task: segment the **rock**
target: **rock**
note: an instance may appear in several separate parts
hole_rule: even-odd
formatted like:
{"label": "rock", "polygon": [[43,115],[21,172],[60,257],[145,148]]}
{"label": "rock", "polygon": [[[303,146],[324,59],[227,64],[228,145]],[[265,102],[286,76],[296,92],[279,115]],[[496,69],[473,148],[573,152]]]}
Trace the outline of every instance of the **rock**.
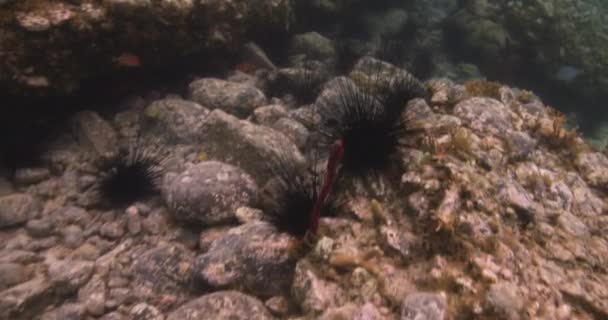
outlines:
{"label": "rock", "polygon": [[4,248],[4,249],[9,250],[18,250],[35,251],[30,248],[32,245],[33,239],[30,237],[25,233],[19,232],[6,241]]}
{"label": "rock", "polygon": [[155,307],[151,305],[144,303],[138,303],[132,307],[129,313],[130,319],[135,320],[165,320],[164,315]]}
{"label": "rock", "polygon": [[511,157],[518,160],[523,160],[528,158],[532,153],[536,147],[537,144],[535,140],[528,135],[528,134],[524,132],[517,131],[509,134],[506,140],[508,147],[508,152]]}
{"label": "rock", "polygon": [[104,159],[114,159],[118,154],[118,135],[108,122],[106,122],[103,118],[93,111],[81,111],[74,116],[73,121],[73,134],[77,137],[80,144],[90,147],[101,157]]}
{"label": "rock", "polygon": [[30,280],[31,274],[23,265],[16,263],[0,263],[0,291],[4,290],[11,287],[24,282]]}
{"label": "rock", "polygon": [[519,313],[522,309],[524,305],[524,301],[522,299],[520,294],[518,294],[517,286],[510,283],[497,283],[492,285],[486,294],[485,301],[487,308],[491,310],[495,314],[505,319],[512,320],[516,320],[521,319]]}
{"label": "rock", "polygon": [[272,123],[272,128],[278,131],[283,133],[293,141],[298,148],[303,148],[308,140],[309,132],[307,128],[299,122],[289,118],[284,117],[277,120],[273,125]]}
{"label": "rock", "polygon": [[265,301],[265,305],[273,314],[278,315],[286,315],[289,311],[289,301],[286,297],[282,296],[275,296]]}
{"label": "rock", "polygon": [[397,229],[385,226],[380,227],[380,232],[383,241],[386,246],[396,251],[402,258],[407,260],[412,256],[412,252],[420,245],[419,241],[415,235],[410,232],[405,230],[399,232]]}
{"label": "rock", "polygon": [[59,238],[56,236],[51,236],[47,237],[38,239],[35,239],[26,246],[26,249],[32,251],[42,251],[50,248],[56,246],[59,242]]}
{"label": "rock", "polygon": [[336,307],[330,307],[326,310],[319,316],[315,319],[321,320],[344,319],[354,319],[355,314],[358,310],[357,306],[351,302],[347,304],[342,306]]}
{"label": "rock", "polygon": [[99,275],[94,275],[88,283],[78,291],[78,300],[83,303],[88,313],[94,316],[99,316],[103,315],[105,310],[106,294],[106,288],[104,280]]}
{"label": "rock", "polygon": [[114,309],[122,305],[131,303],[135,298],[130,288],[111,288],[108,293],[108,298],[106,301],[105,306],[110,309]]}
{"label": "rock", "polygon": [[266,105],[268,106],[263,106],[256,109],[253,113],[252,117],[252,121],[258,124],[262,125],[269,126],[274,123],[279,119],[288,115],[287,111],[285,107],[281,105]]}
{"label": "rock", "polygon": [[247,320],[251,319],[262,320],[266,320],[275,319],[265,307],[263,303],[254,297],[235,291],[221,291],[208,294],[189,302],[168,314],[166,320],[196,320],[202,317],[210,319],[223,320]]}
{"label": "rock", "polygon": [[569,212],[563,212],[558,218],[557,220],[562,229],[566,231],[574,236],[581,238],[590,236],[590,231],[586,224],[580,220],[580,219]]}
{"label": "rock", "polygon": [[264,217],[264,213],[262,210],[248,207],[241,207],[236,210],[235,215],[237,219],[240,224],[245,224],[257,221],[262,221]]}
{"label": "rock", "polygon": [[0,319],[27,319],[34,315],[37,310],[42,310],[52,303],[53,291],[53,287],[49,281],[43,277],[37,277],[29,281],[16,286],[4,291],[0,292]]}
{"label": "rock", "polygon": [[266,104],[266,97],[260,90],[252,86],[238,83],[234,83],[218,79],[209,78],[205,78],[190,83],[189,88],[190,95],[193,100],[210,109],[220,109],[237,117],[242,118],[248,117],[256,108]]}
{"label": "rock", "polygon": [[458,103],[454,108],[454,114],[462,119],[466,125],[467,125],[477,133],[484,135],[489,134],[501,136],[512,130],[512,125],[506,107],[499,101],[491,98],[481,97],[473,97]]}
{"label": "rock", "polygon": [[593,153],[582,153],[576,156],[575,165],[584,178],[591,186],[605,189],[608,188],[608,158],[601,153],[597,152]]}
{"label": "rock", "polygon": [[242,206],[251,206],[255,200],[258,192],[256,184],[250,176],[239,168],[224,163],[212,161],[195,164],[173,179],[165,188],[165,201],[171,209],[171,213],[177,220],[189,223],[196,223],[206,225],[226,223],[235,220],[235,210]]}
{"label": "rock", "polygon": [[86,311],[83,305],[72,303],[67,303],[60,306],[55,310],[49,312],[42,315],[41,320],[85,320]]}
{"label": "rock", "polygon": [[608,318],[608,303],[605,297],[605,286],[593,280],[589,280],[588,278],[584,280],[585,288],[579,279],[575,279],[569,282],[565,283],[559,285],[559,289],[564,298],[576,307],[576,309],[583,310],[587,310],[592,317],[599,319],[604,319]]}
{"label": "rock", "polygon": [[38,216],[40,212],[40,205],[38,201],[29,195],[25,194],[14,194],[6,196],[0,197],[0,228],[21,224]]}
{"label": "rock", "polygon": [[131,287],[134,295],[141,299],[152,298],[157,295],[163,295],[167,300],[176,303],[181,303],[196,286],[193,277],[192,261],[194,257],[194,252],[182,245],[178,244],[169,244],[156,248],[154,248],[142,253],[135,261],[133,265],[133,278]]}
{"label": "rock", "polygon": [[309,32],[307,33],[295,35],[292,40],[290,47],[290,55],[297,55],[301,54],[306,56],[307,60],[324,60],[332,58],[335,56],[335,50],[333,44],[330,39],[326,38],[317,32]]}
{"label": "rock", "polygon": [[98,319],[101,320],[130,320],[126,315],[120,312],[116,311],[115,312],[111,312],[106,314],[100,318]]}
{"label": "rock", "polygon": [[26,225],[26,229],[32,237],[46,237],[52,235],[54,232],[55,227],[53,221],[47,217],[42,219],[37,219],[29,220]]}
{"label": "rock", "polygon": [[169,135],[178,141],[188,143],[197,142],[200,134],[202,121],[210,111],[195,102],[176,98],[165,98],[165,99],[154,101],[145,109],[144,113],[150,121],[158,126],[158,131],[165,135]]}
{"label": "rock", "polygon": [[340,289],[337,284],[325,280],[319,277],[315,272],[311,263],[306,260],[301,260],[297,263],[295,271],[292,288],[292,295],[295,301],[302,309],[305,313],[320,313],[332,306],[338,305],[338,298],[345,295]]}
{"label": "rock", "polygon": [[72,258],[78,260],[82,260],[93,261],[97,259],[100,255],[101,253],[99,249],[94,245],[90,243],[85,243],[72,252]]}
{"label": "rock", "polygon": [[108,281],[108,286],[109,288],[126,287],[128,286],[130,281],[127,278],[118,276],[112,276]]}
{"label": "rock", "polygon": [[294,239],[286,234],[276,232],[273,226],[265,222],[254,222],[233,228],[214,241],[206,253],[196,257],[193,267],[197,278],[204,285],[213,288],[231,286],[242,286],[247,290],[258,294],[271,295],[277,295],[282,294],[289,290],[295,263],[292,253],[295,249]]}
{"label": "rock", "polygon": [[84,240],[83,232],[82,228],[76,225],[69,225],[62,229],[63,238],[63,242],[66,247],[73,249],[75,249],[82,245],[85,239]]}
{"label": "rock", "polygon": [[159,210],[155,210],[143,220],[142,225],[143,230],[150,234],[158,234],[165,230],[167,226],[167,220],[166,216],[163,211],[164,209]]}
{"label": "rock", "polygon": [[263,184],[274,175],[268,167],[268,157],[275,154],[281,154],[296,162],[304,163],[304,157],[290,139],[283,134],[275,130],[261,126],[255,125],[247,121],[242,121],[219,110],[214,110],[206,119],[203,128],[203,149],[210,158],[219,160],[236,166],[244,170],[254,178],[259,185]]}
{"label": "rock", "polygon": [[401,320],[416,320],[420,319],[429,320],[443,320],[445,316],[447,305],[445,294],[441,293],[439,294],[418,292],[420,293],[413,293],[408,295],[404,300],[401,307]]}
{"label": "rock", "polygon": [[59,261],[50,262],[48,267],[49,279],[55,288],[56,292],[59,294],[66,294],[74,292],[87,283],[93,271],[95,264],[89,261],[67,260]]}
{"label": "rock", "polygon": [[533,202],[533,198],[520,184],[513,180],[505,180],[497,186],[498,196],[505,204],[514,208],[521,214],[520,218],[524,224],[531,222],[536,218],[534,217],[535,211],[535,206]]}
{"label": "rock", "polygon": [[90,228],[91,217],[87,211],[79,207],[73,206],[70,206],[59,209],[52,217],[56,225],[61,226],[66,225],[73,224],[77,225],[86,230],[86,229]]}
{"label": "rock", "polygon": [[231,227],[225,226],[220,226],[218,227],[214,227],[206,229],[201,232],[199,236],[198,246],[200,252],[207,252],[211,246],[213,242],[223,236]]}
{"label": "rock", "polygon": [[125,224],[123,220],[119,220],[121,221],[116,221],[104,223],[101,227],[100,230],[100,235],[105,237],[109,239],[117,239],[122,237],[125,233]]}
{"label": "rock", "polygon": [[26,264],[38,262],[44,259],[35,253],[27,251],[19,250],[0,250],[0,263],[11,263]]}
{"label": "rock", "polygon": [[140,215],[136,212],[127,212],[126,215],[127,225],[127,229],[130,235],[135,235],[139,234],[142,229],[142,219]]}
{"label": "rock", "polygon": [[46,168],[20,168],[15,171],[14,180],[16,184],[21,185],[29,185],[38,183],[47,179],[50,177],[50,171]]}
{"label": "rock", "polygon": [[368,303],[364,304],[354,315],[353,320],[379,320],[383,319],[383,317],[380,313],[378,309],[372,304],[368,302]]}

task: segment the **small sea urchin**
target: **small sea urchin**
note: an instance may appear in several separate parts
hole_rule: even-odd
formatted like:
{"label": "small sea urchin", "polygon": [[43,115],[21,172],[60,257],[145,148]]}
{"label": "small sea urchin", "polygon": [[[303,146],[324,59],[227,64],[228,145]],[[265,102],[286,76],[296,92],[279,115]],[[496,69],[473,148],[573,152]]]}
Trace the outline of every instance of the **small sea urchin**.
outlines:
{"label": "small sea urchin", "polygon": [[158,192],[163,173],[162,165],[162,158],[157,154],[151,152],[137,143],[134,143],[129,146],[129,151],[109,163],[106,170],[99,177],[96,188],[99,197],[114,206],[121,206],[128,205],[136,201],[144,199]]}

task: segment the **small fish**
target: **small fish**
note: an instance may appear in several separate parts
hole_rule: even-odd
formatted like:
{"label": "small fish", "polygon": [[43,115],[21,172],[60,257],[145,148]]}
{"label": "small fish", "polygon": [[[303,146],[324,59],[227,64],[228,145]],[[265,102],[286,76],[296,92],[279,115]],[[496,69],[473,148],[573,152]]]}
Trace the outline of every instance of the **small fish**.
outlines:
{"label": "small fish", "polygon": [[244,63],[240,63],[235,66],[235,69],[244,73],[251,73],[257,69],[255,65],[247,62],[242,62]]}
{"label": "small fish", "polygon": [[127,67],[141,67],[142,65],[139,57],[136,55],[129,53],[122,53],[121,55],[112,59],[113,62],[120,66]]}
{"label": "small fish", "polygon": [[555,77],[558,80],[566,82],[570,82],[572,81],[582,73],[584,73],[582,71],[574,67],[569,65],[565,65],[565,66],[560,67],[558,71],[556,72]]}

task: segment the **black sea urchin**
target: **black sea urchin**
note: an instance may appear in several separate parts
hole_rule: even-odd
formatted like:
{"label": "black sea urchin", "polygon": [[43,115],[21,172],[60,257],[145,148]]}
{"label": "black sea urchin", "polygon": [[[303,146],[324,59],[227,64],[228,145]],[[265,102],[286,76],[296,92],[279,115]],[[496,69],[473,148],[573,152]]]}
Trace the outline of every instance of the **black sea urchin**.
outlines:
{"label": "black sea urchin", "polygon": [[342,142],[344,155],[342,161],[342,168],[347,173],[357,175],[363,175],[373,172],[378,172],[387,166],[391,157],[397,149],[404,134],[411,132],[410,120],[404,118],[403,111],[409,100],[425,94],[424,86],[417,80],[408,74],[400,74],[383,77],[378,73],[369,78],[364,90],[348,79],[337,79],[337,97],[321,107],[320,112],[323,118],[323,126],[320,131],[328,143]]}
{"label": "black sea urchin", "polygon": [[128,205],[136,201],[144,199],[157,193],[159,189],[163,173],[162,165],[162,158],[157,154],[153,153],[136,143],[129,146],[129,151],[111,162],[99,178],[96,187],[99,196],[110,204],[116,206],[121,206]]}
{"label": "black sea urchin", "polygon": [[322,193],[319,173],[311,166],[296,162],[283,155],[275,154],[268,164],[275,176],[265,185],[261,198],[261,206],[268,215],[269,219],[281,232],[285,232],[297,237],[303,237],[308,232],[315,233],[320,215],[329,215],[328,204],[328,192]]}

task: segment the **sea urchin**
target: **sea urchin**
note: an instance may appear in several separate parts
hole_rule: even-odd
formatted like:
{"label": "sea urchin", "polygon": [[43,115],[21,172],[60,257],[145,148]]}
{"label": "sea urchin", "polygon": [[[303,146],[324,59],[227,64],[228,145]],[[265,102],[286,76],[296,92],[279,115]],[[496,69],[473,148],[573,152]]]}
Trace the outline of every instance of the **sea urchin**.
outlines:
{"label": "sea urchin", "polygon": [[269,165],[275,176],[265,186],[261,198],[261,204],[271,221],[279,231],[288,233],[297,237],[304,237],[308,232],[315,233],[318,225],[318,220],[321,215],[329,215],[328,202],[329,190],[320,189],[320,175],[313,167],[297,162],[282,155],[276,155],[270,160]]}
{"label": "sea urchin", "polygon": [[380,82],[373,84],[378,86],[373,93],[365,92],[349,79],[337,79],[337,97],[319,109],[323,119],[323,125],[320,131],[329,145],[339,141],[343,144],[344,154],[342,161],[342,169],[349,174],[364,175],[373,172],[377,172],[385,168],[394,152],[398,148],[401,137],[412,130],[409,121],[401,115],[408,100],[418,95],[409,91],[409,81],[394,78],[384,83]]}
{"label": "sea urchin", "polygon": [[129,146],[129,151],[109,163],[108,167],[100,176],[96,186],[96,190],[99,196],[104,200],[113,205],[119,206],[128,205],[136,201],[144,199],[157,193],[159,189],[163,173],[161,165],[162,161],[158,154],[153,153],[138,144],[133,144]]}

